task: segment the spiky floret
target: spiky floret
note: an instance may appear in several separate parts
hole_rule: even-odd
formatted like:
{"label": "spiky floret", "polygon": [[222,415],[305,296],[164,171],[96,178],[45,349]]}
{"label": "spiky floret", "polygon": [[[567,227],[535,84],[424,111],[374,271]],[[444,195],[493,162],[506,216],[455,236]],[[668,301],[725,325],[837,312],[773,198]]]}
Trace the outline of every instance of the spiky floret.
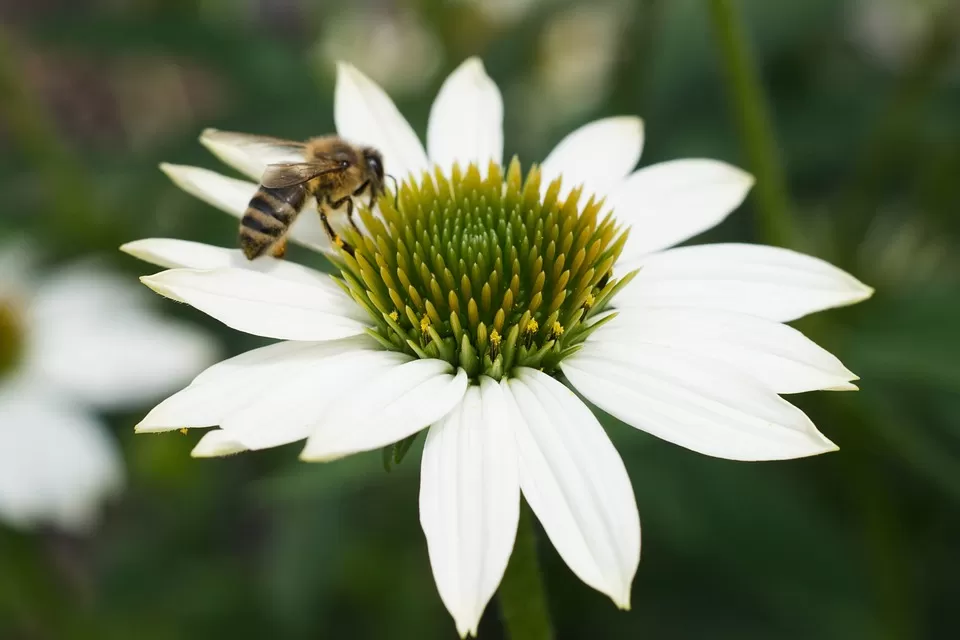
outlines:
{"label": "spiky floret", "polygon": [[491,163],[484,178],[473,163],[464,171],[455,166],[449,177],[439,170],[424,173],[419,182],[405,181],[397,194],[380,198],[380,218],[365,210],[359,213],[368,233],[346,232],[347,241],[356,249],[352,256],[342,251],[342,286],[372,317],[377,327],[369,331],[384,347],[424,358],[439,358],[465,370],[473,378],[484,374],[499,380],[520,365],[552,373],[563,358],[576,351],[589,333],[612,315],[603,313],[614,293],[634,275],[615,280],[610,273],[627,239],[610,214],[600,217],[603,202],[592,198],[580,208],[581,190],[576,189],[560,200],[560,180],[553,181],[542,198],[540,168],[534,167],[524,177],[515,158],[504,175],[499,164]]}

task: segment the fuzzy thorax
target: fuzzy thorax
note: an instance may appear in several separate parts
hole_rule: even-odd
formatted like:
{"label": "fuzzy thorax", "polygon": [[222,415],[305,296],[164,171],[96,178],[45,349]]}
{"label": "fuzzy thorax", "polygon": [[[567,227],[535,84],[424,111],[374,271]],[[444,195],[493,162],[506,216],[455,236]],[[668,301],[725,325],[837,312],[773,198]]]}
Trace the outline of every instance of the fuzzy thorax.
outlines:
{"label": "fuzzy thorax", "polygon": [[377,327],[369,331],[384,347],[423,358],[439,358],[465,370],[473,378],[484,374],[499,380],[520,365],[553,373],[562,359],[576,351],[587,336],[612,314],[604,314],[614,293],[632,277],[614,279],[612,270],[626,239],[609,212],[601,216],[603,202],[592,198],[582,206],[580,188],[560,199],[561,180],[554,181],[541,197],[540,170],[534,166],[524,178],[518,160],[513,160],[504,175],[501,166],[491,163],[484,178],[473,163],[464,171],[456,166],[450,174],[424,172],[419,181],[405,181],[397,193],[379,198],[379,217],[364,209],[360,215],[368,232],[361,235],[349,229],[346,239],[357,249],[353,257],[342,251],[342,287],[369,312]]}

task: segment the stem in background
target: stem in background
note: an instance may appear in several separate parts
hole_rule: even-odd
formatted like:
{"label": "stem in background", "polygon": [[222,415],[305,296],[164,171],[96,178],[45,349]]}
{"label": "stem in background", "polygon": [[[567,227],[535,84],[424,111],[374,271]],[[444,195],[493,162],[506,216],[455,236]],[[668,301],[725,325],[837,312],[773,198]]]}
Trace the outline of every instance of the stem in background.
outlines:
{"label": "stem in background", "polygon": [[797,241],[795,226],[791,214],[784,171],[778,151],[768,106],[760,83],[756,66],[749,53],[743,28],[736,6],[736,0],[710,0],[709,5],[724,74],[738,122],[749,166],[757,181],[754,190],[756,195],[759,237],[766,243],[787,247],[794,246]]}
{"label": "stem in background", "polygon": [[498,592],[498,598],[503,622],[510,640],[550,640],[554,637],[546,600],[545,588],[537,554],[536,533],[531,512],[526,503],[522,502],[516,540],[511,558]]}

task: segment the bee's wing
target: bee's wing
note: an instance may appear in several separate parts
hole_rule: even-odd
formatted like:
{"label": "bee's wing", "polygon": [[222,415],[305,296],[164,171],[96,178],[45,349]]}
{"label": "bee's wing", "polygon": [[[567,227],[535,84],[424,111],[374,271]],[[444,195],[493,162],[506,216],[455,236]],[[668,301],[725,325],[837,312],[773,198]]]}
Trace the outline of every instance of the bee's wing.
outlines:
{"label": "bee's wing", "polygon": [[321,158],[314,161],[299,163],[281,163],[269,165],[266,169],[261,179],[261,183],[264,187],[273,188],[283,188],[301,184],[319,176],[325,174],[344,171],[347,167],[343,163],[328,159]]}
{"label": "bee's wing", "polygon": [[252,158],[257,158],[266,164],[299,162],[304,160],[305,143],[273,137],[248,134],[210,129],[203,132],[203,139],[215,144],[220,143],[228,147],[232,147],[240,150]]}

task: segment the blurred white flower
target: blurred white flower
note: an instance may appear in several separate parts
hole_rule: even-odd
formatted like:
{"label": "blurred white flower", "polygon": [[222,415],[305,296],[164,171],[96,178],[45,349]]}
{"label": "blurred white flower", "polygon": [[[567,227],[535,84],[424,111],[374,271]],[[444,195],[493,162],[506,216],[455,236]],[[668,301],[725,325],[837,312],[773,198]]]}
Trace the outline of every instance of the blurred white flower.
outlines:
{"label": "blurred white flower", "polygon": [[21,247],[0,247],[0,521],[23,529],[48,524],[81,533],[95,522],[101,502],[121,489],[125,475],[116,442],[94,415],[93,410],[130,408],[176,388],[211,362],[216,355],[203,335],[187,326],[162,319],[147,310],[144,298],[122,278],[89,265],[72,265],[45,279],[35,280],[27,267],[30,255]]}
{"label": "blurred white flower", "polygon": [[[151,411],[137,427],[141,433],[216,426],[199,441],[194,456],[223,455],[306,440],[302,459],[324,461],[393,444],[428,428],[422,462],[420,516],[439,593],[462,635],[475,634],[481,614],[502,578],[514,541],[522,492],[564,561],[579,578],[626,609],[640,553],[640,521],[626,468],[597,418],[573,391],[634,427],[703,454],[739,460],[774,460],[814,455],[836,449],[805,415],[780,395],[823,389],[852,390],[855,377],[836,358],[784,323],[810,313],[862,301],[872,290],[848,274],[816,258],[774,247],[726,243],[669,249],[722,221],[747,196],[753,177],[722,162],[703,159],[673,160],[634,171],[644,140],[641,120],[619,116],[589,123],[565,137],[525,182],[516,160],[503,169],[502,100],[479,60],[470,59],[447,78],[431,108],[425,148],[383,89],[349,65],[340,66],[335,98],[336,131],[347,139],[381,150],[387,170],[405,181],[396,200],[380,199],[380,218],[361,212],[372,239],[344,231],[357,249],[355,256],[334,252],[313,215],[300,216],[291,239],[333,255],[342,267],[342,279],[270,257],[247,263],[238,251],[171,239],[145,239],[125,246],[126,252],[169,269],[142,280],[160,294],[191,305],[235,329],[282,341],[217,364]],[[166,172],[184,189],[239,218],[258,185],[198,168],[167,165]],[[271,158],[271,149],[208,133],[202,139],[221,159],[257,181]],[[627,238],[604,212],[611,207],[631,231]]]}
{"label": "blurred white flower", "polygon": [[399,94],[417,92],[438,73],[443,61],[442,49],[436,36],[424,25],[415,12],[367,8],[358,5],[333,15],[325,23],[325,28],[316,49],[325,66],[345,59],[393,92]]}
{"label": "blurred white flower", "polygon": [[[853,0],[849,10],[849,31],[854,41],[881,64],[893,69],[899,69],[914,62],[921,48],[933,29],[936,19],[953,19],[950,12],[944,10],[953,0]],[[960,38],[960,22],[957,23],[957,33]]]}

